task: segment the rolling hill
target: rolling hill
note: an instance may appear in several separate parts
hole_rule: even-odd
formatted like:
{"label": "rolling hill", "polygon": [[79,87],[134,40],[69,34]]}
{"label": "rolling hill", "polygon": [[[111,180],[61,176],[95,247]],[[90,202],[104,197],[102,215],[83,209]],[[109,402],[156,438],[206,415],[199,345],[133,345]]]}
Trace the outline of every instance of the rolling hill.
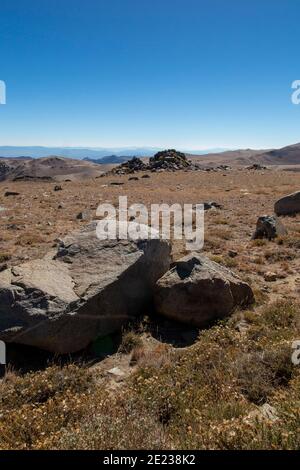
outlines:
{"label": "rolling hill", "polygon": [[288,146],[279,149],[271,150],[258,155],[254,155],[250,158],[252,163],[261,163],[267,165],[300,165],[300,143]]}
{"label": "rolling hill", "polygon": [[8,159],[0,158],[0,180],[10,180],[19,181],[17,180],[41,179],[48,180],[46,179],[61,180],[66,179],[75,180],[100,176],[106,169],[104,165],[101,167],[94,163],[86,161],[54,156],[36,159],[28,158],[21,159],[7,158]]}
{"label": "rolling hill", "polygon": [[189,158],[195,159],[200,163],[208,165],[224,164],[245,166],[257,163],[264,165],[278,165],[283,166],[300,165],[300,143],[295,144],[278,149],[260,150],[244,149],[229,151],[219,153],[202,155],[188,155]]}

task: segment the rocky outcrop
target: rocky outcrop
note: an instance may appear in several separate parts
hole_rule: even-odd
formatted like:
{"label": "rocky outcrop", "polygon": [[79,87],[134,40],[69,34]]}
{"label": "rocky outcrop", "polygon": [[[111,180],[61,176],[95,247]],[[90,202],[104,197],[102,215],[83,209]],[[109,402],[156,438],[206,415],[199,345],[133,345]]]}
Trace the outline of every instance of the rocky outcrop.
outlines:
{"label": "rocky outcrop", "polygon": [[267,167],[262,165],[258,163],[254,163],[254,164],[246,168],[248,170],[258,170],[256,171],[266,170],[267,168]]}
{"label": "rocky outcrop", "polygon": [[1,162],[0,160],[0,181],[2,181],[6,179],[6,176],[9,172],[10,168],[5,162]]}
{"label": "rocky outcrop", "polygon": [[198,327],[203,327],[208,325],[218,319],[221,319],[231,314],[237,306],[248,306],[255,300],[250,286],[229,270],[201,255],[191,253],[191,254],[175,263],[174,267],[165,274],[156,282],[155,299],[155,306],[158,313],[171,319]]}
{"label": "rocky outcrop", "polygon": [[135,157],[128,161],[123,163],[115,168],[106,174],[119,175],[123,175],[130,174],[142,171],[160,172],[164,171],[191,170],[202,170],[202,169],[197,162],[193,162],[187,159],[185,154],[174,149],[169,149],[157,153],[149,159],[149,163],[147,164],[143,162],[140,158]]}
{"label": "rocky outcrop", "polygon": [[155,283],[170,267],[170,246],[167,241],[158,239],[134,241],[128,240],[112,240],[100,241],[96,236],[96,222],[92,222],[81,231],[75,232],[61,241],[57,252],[42,259],[27,262],[17,267],[10,268],[0,273],[0,340],[34,346],[57,353],[71,353],[82,349],[98,337],[107,335],[119,329],[127,322],[142,312],[151,300]]}
{"label": "rocky outcrop", "polygon": [[283,236],[287,234],[287,230],[286,229],[281,222],[276,216],[270,216],[266,215],[258,218],[255,231],[251,239],[267,238],[268,240],[272,240],[279,236]]}
{"label": "rocky outcrop", "polygon": [[131,174],[140,171],[144,171],[148,169],[147,165],[139,158],[135,157],[132,158],[132,159],[125,162],[113,169],[110,173],[118,175]]}
{"label": "rocky outcrop", "polygon": [[292,215],[300,212],[300,191],[297,191],[278,200],[275,204],[274,208],[275,214],[279,216],[284,215]]}
{"label": "rocky outcrop", "polygon": [[151,170],[163,169],[164,170],[178,170],[187,168],[190,164],[186,157],[184,153],[176,151],[175,149],[171,149],[159,152],[149,159],[149,166]]}

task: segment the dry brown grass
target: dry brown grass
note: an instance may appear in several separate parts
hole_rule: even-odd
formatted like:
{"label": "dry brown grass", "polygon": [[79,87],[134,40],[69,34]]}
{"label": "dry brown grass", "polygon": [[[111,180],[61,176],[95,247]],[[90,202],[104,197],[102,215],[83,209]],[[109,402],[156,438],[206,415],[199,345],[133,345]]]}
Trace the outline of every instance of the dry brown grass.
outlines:
{"label": "dry brown grass", "polygon": [[[230,320],[200,334],[198,341],[191,347],[177,352],[167,345],[159,344],[149,349],[138,346],[133,349],[132,358],[135,371],[122,386],[114,391],[107,390],[102,378],[88,369],[72,365],[61,367],[53,366],[42,372],[33,373],[20,377],[10,373],[0,385],[1,398],[0,449],[167,449],[298,449],[300,444],[298,430],[300,423],[300,370],[291,363],[291,342],[300,335],[300,309],[298,304],[286,301],[267,305],[259,313],[252,311],[235,314]],[[275,408],[279,420],[271,421],[260,414],[259,407],[266,402]],[[235,327],[242,315],[250,327],[241,334]]]}
{"label": "dry brown grass", "polygon": [[136,348],[140,347],[142,346],[142,342],[139,335],[132,331],[127,331],[123,333],[123,334],[121,343],[119,347],[119,353],[122,353],[127,354],[131,352]]}
{"label": "dry brown grass", "polygon": [[[36,232],[30,231],[32,232],[25,233],[19,236],[18,237],[16,241],[16,245],[23,247],[29,246],[38,245],[44,242],[45,242],[45,237]],[[46,232],[43,233],[47,234]]]}
{"label": "dry brown grass", "polygon": [[159,344],[153,348],[145,347],[145,345],[135,347],[132,352],[131,361],[131,365],[137,365],[142,368],[160,368],[164,366],[172,364],[172,359],[173,353],[171,349],[168,345],[164,344]]}
{"label": "dry brown grass", "polygon": [[11,258],[11,255],[7,253],[0,252],[0,263],[7,261]]}
{"label": "dry brown grass", "polygon": [[[129,202],[160,203],[192,203],[214,200],[224,205],[221,211],[207,211],[204,252],[215,260],[231,268],[252,285],[257,300],[253,310],[235,313],[228,321],[200,333],[198,341],[189,348],[177,350],[160,343],[146,347],[138,332],[125,332],[118,356],[131,357],[130,374],[124,382],[113,387],[104,374],[75,365],[60,368],[53,366],[44,371],[19,376],[11,371],[0,384],[0,449],[7,449],[195,449],[299,449],[300,407],[300,387],[299,368],[292,366],[290,359],[291,343],[300,338],[299,309],[299,287],[295,279],[299,270],[299,252],[300,215],[281,219],[289,231],[288,235],[273,242],[251,239],[258,216],[273,212],[274,201],[282,195],[299,189],[299,175],[280,171],[252,172],[233,170],[230,174],[230,182],[219,173],[178,173],[151,174],[151,178],[129,183],[127,176],[118,178],[125,183],[122,189],[110,185],[111,177],[72,183],[62,183],[63,192],[53,193],[53,183],[29,183],[4,183],[8,190],[12,186],[22,195],[16,200],[4,198],[0,190],[0,203],[8,209],[0,217],[0,253],[11,258],[5,260],[9,266],[18,263],[25,257],[32,259],[42,256],[61,237],[81,224],[76,218],[77,213],[85,208],[95,208],[99,202],[108,201],[117,204],[119,193],[128,194]],[[266,402],[276,409],[278,420],[270,421],[260,414],[260,405]],[[262,275],[267,269],[286,275],[273,283],[266,283]],[[174,259],[185,253],[184,243],[176,242],[173,247]],[[237,258],[227,257],[228,250],[237,250]],[[241,319],[246,323],[246,330],[238,329]],[[64,208],[57,211],[59,202],[64,202]]]}

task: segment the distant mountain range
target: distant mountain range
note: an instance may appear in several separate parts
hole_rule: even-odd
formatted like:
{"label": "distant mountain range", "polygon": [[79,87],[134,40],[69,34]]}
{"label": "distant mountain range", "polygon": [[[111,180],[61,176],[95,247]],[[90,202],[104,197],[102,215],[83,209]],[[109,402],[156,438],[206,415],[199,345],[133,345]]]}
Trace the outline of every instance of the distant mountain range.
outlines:
{"label": "distant mountain range", "polygon": [[[14,160],[14,166],[23,162],[25,167],[32,168],[28,161],[53,156],[73,160],[73,163],[79,160],[92,164],[113,165],[117,165],[130,159],[134,156],[143,157],[150,157],[161,149],[155,148],[144,148],[100,149],[60,147],[55,148],[49,147],[16,147],[6,146],[0,148],[0,164],[8,163],[9,159]],[[268,165],[300,165],[300,143],[293,145],[287,146],[280,149],[264,149],[260,150],[246,149],[231,150],[211,149],[208,151],[185,151],[187,157],[205,165],[214,165],[222,163],[232,165],[250,165],[254,163],[258,163]]]}
{"label": "distant mountain range", "polygon": [[111,155],[103,157],[102,157],[98,159],[88,158],[90,157],[86,157],[82,160],[98,164],[119,164],[127,161],[131,159],[133,157],[131,156],[124,156]]}
{"label": "distant mountain range", "polygon": [[[241,165],[241,166],[250,165],[254,163],[258,163],[268,165],[300,165],[300,144],[289,146],[276,150],[265,150],[242,149],[202,154],[193,154],[186,152],[187,159],[197,160],[200,163],[211,166],[218,164]],[[129,160],[133,157],[129,155],[123,156],[113,155],[109,155],[98,159],[86,157],[82,160],[98,164],[117,165]]]}
{"label": "distant mountain range", "polygon": [[[110,156],[125,157],[129,158],[135,156],[141,157],[146,156],[151,157],[157,152],[163,150],[163,148],[145,147],[99,148],[64,147],[22,146],[0,146],[0,157],[30,157],[35,158],[46,157],[53,155],[78,159],[84,159],[89,158],[95,160]],[[185,150],[186,153],[199,155],[203,154],[220,152],[226,149],[216,148],[214,149],[200,150],[192,150],[194,151]]]}

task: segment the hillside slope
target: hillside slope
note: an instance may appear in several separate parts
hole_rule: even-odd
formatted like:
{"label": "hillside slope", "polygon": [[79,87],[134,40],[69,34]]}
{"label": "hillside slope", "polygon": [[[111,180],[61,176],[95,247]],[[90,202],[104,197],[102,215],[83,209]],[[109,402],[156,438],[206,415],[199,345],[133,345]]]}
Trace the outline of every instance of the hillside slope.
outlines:
{"label": "hillside slope", "polygon": [[83,178],[97,177],[101,175],[105,169],[94,163],[86,161],[54,156],[36,159],[13,159],[9,158],[0,160],[0,180],[15,180],[38,179],[53,179],[57,180],[66,179],[70,179],[75,180]]}
{"label": "hillside slope", "polygon": [[267,152],[257,155],[252,156],[251,159],[252,162],[265,164],[270,165],[300,165],[300,143],[288,146],[279,149],[271,150]]}
{"label": "hillside slope", "polygon": [[212,154],[198,155],[187,155],[188,158],[196,161],[201,164],[210,165],[222,164],[235,165],[247,165],[251,163],[253,158],[258,158],[261,154],[266,152],[266,150],[240,149],[239,150],[235,150]]}

